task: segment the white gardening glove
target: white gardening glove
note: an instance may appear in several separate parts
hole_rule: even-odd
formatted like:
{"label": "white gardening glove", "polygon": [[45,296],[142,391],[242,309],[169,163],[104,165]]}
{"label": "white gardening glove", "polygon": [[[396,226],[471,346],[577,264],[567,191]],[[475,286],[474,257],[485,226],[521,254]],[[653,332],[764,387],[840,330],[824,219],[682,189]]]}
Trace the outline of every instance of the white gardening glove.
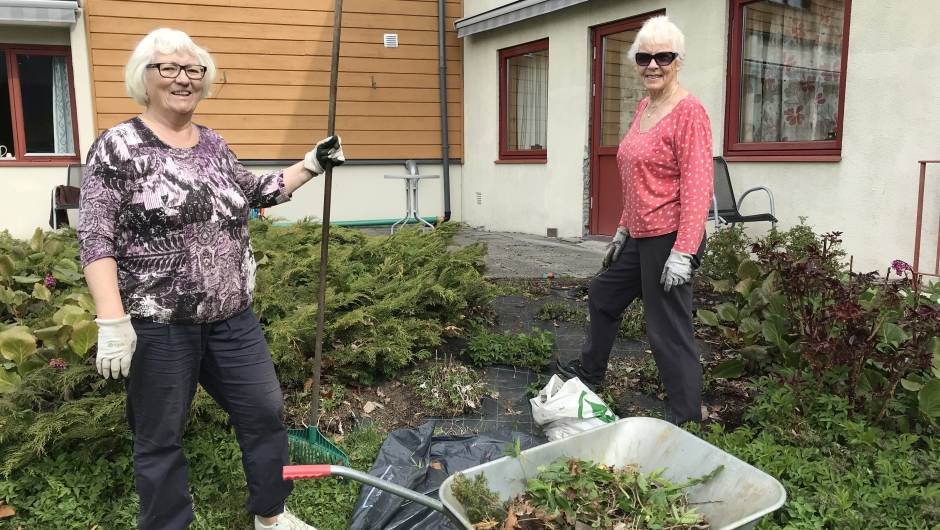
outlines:
{"label": "white gardening glove", "polygon": [[609,268],[612,263],[618,260],[629,236],[629,230],[624,226],[619,226],[613,240],[607,247],[607,251],[602,263],[603,267]]}
{"label": "white gardening glove", "polygon": [[341,140],[339,136],[334,135],[318,142],[313,150],[307,153],[304,160],[304,168],[316,175],[324,173],[328,161],[334,167],[341,165],[345,160],[342,149]]}
{"label": "white gardening glove", "polygon": [[96,359],[97,371],[106,379],[111,378],[116,379],[121,375],[128,377],[130,371],[131,361],[137,342],[137,335],[132,325],[130,316],[126,316],[116,319],[104,319],[96,318],[95,321],[98,325],[98,347]]}
{"label": "white gardening glove", "polygon": [[672,287],[686,283],[690,281],[692,273],[691,255],[679,252],[675,250],[671,250],[669,257],[666,262],[662,273],[660,283],[664,284],[664,291],[669,292]]}

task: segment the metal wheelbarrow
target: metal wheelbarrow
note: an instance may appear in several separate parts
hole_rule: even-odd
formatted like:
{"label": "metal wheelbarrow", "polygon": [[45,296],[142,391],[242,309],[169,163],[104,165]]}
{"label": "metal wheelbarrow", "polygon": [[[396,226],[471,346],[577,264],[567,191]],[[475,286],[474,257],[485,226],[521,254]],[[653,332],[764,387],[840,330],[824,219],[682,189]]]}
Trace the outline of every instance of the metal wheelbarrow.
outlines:
{"label": "metal wheelbarrow", "polygon": [[[711,480],[688,489],[689,501],[695,504],[714,530],[753,529],[760,518],[782,506],[786,498],[784,488],[776,479],[731,455],[670,423],[652,418],[635,417],[622,419],[610,424],[523,451],[515,458],[502,458],[462,471],[469,479],[483,472],[491,489],[505,502],[526,490],[528,479],[538,475],[537,466],[549,465],[563,455],[602,464],[620,466],[637,463],[646,472],[665,467],[663,478],[678,483],[707,474],[722,464],[725,468]],[[339,476],[358,481],[417,503],[442,513],[459,529],[473,530],[463,507],[452,495],[453,476],[448,477],[439,489],[440,501],[362,472],[341,466],[319,465],[284,466],[284,480]]]}

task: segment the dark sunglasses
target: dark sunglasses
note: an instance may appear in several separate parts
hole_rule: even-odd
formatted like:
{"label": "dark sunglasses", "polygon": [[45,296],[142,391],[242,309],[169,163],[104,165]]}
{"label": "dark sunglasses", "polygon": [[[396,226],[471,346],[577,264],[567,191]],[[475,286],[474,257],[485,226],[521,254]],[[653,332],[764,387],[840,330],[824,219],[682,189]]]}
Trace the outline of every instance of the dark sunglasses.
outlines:
{"label": "dark sunglasses", "polygon": [[662,67],[670,64],[678,57],[678,53],[674,52],[660,52],[655,54],[643,53],[635,53],[635,61],[640,66],[648,66],[655,59],[656,64]]}

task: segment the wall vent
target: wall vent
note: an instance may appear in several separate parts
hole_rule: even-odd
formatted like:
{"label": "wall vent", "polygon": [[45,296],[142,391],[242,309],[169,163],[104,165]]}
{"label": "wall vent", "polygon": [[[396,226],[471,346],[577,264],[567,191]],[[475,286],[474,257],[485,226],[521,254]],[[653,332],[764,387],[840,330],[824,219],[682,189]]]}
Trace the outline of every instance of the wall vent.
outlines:
{"label": "wall vent", "polygon": [[547,237],[552,238],[557,238],[558,236],[558,232],[557,228],[547,228]]}
{"label": "wall vent", "polygon": [[398,34],[384,34],[384,46],[387,48],[398,48]]}
{"label": "wall vent", "polygon": [[481,192],[476,192],[476,201],[478,205],[481,205],[482,203],[482,196]]}

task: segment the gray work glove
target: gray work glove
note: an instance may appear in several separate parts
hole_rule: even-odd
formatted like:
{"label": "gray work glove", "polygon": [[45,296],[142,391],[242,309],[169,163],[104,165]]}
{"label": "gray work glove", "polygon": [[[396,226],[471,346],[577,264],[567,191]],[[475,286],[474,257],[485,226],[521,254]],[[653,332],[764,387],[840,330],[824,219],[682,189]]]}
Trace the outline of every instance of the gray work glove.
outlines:
{"label": "gray work glove", "polygon": [[672,287],[686,283],[690,281],[692,273],[691,255],[679,252],[671,249],[669,257],[666,262],[662,273],[660,283],[664,285],[664,291],[669,292]]}
{"label": "gray work glove", "polygon": [[97,371],[106,379],[111,378],[116,379],[121,375],[128,377],[130,372],[131,360],[136,348],[137,338],[136,333],[131,323],[131,317],[126,315],[117,319],[104,319],[96,318],[95,321],[98,325],[98,347],[96,359]]}
{"label": "gray work glove", "polygon": [[604,268],[609,268],[612,263],[618,260],[629,236],[629,230],[624,226],[619,226],[613,240],[607,247],[607,251],[602,263]]}
{"label": "gray work glove", "polygon": [[345,160],[342,149],[340,136],[334,135],[318,142],[313,150],[307,153],[304,159],[304,168],[316,175],[324,173],[328,162],[334,167],[341,165]]}

